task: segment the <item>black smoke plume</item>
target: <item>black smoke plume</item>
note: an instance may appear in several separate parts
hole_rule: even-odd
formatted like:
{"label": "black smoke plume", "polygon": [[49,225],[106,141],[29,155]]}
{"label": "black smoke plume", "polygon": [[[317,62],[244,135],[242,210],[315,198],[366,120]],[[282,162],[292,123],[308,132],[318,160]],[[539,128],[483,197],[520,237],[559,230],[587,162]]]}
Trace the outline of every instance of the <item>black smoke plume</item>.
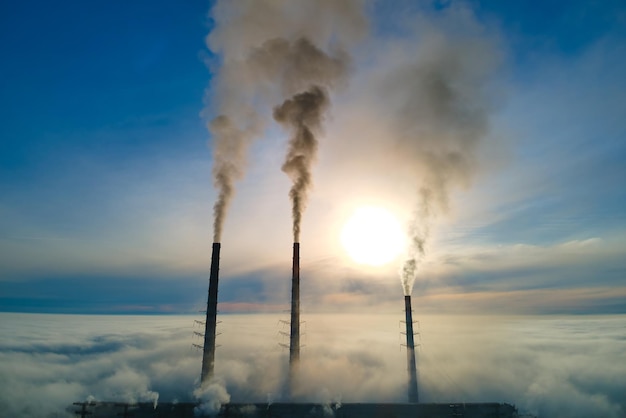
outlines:
{"label": "black smoke plume", "polygon": [[251,57],[261,71],[267,73],[266,78],[276,77],[283,95],[291,96],[273,110],[273,115],[275,120],[291,133],[286,159],[281,169],[291,178],[293,184],[289,194],[292,204],[293,230],[294,242],[299,242],[302,214],[306,205],[307,195],[312,183],[311,169],[317,153],[318,143],[317,135],[320,133],[325,112],[329,106],[329,98],[326,89],[332,89],[344,81],[349,65],[349,57],[343,50],[336,50],[333,55],[326,53],[307,38],[301,37],[292,42],[281,38],[269,40],[255,50]]}
{"label": "black smoke plume", "polygon": [[291,178],[293,184],[289,193],[292,203],[293,228],[294,242],[299,242],[302,213],[306,205],[307,193],[311,183],[311,167],[316,155],[318,146],[316,135],[321,126],[324,112],[328,106],[328,100],[323,88],[314,86],[307,91],[297,94],[274,109],[274,118],[291,132],[286,159],[281,169]]}

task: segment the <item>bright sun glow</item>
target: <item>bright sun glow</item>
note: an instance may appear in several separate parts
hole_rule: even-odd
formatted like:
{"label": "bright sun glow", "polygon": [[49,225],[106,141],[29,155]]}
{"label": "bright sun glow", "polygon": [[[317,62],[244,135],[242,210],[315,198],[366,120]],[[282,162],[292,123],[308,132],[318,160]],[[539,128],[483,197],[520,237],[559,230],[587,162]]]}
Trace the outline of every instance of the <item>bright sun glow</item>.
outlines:
{"label": "bright sun glow", "polygon": [[405,235],[396,217],[386,210],[379,207],[360,207],[352,216],[343,227],[341,234],[341,242],[348,253],[355,262],[374,266],[383,265],[393,260],[405,247]]}

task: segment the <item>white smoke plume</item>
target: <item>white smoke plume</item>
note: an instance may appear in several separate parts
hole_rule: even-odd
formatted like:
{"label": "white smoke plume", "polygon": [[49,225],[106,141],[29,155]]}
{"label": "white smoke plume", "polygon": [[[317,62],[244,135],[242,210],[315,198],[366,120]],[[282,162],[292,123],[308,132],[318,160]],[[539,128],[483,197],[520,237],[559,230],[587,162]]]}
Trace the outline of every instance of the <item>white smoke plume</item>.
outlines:
{"label": "white smoke plume", "polygon": [[194,409],[194,414],[197,416],[209,416],[216,415],[220,412],[221,406],[230,402],[230,396],[225,387],[224,388],[224,383],[214,379],[214,380],[204,385],[202,385],[195,389],[193,393],[194,397],[200,402]]}
{"label": "white smoke plume", "polygon": [[[324,88],[331,88],[343,81],[349,61],[346,48],[366,33],[366,19],[362,0],[324,0],[315,2],[279,0],[217,1],[212,14],[216,26],[207,40],[209,48],[220,56],[222,61],[217,75],[214,96],[216,111],[220,114],[209,124],[213,137],[214,183],[218,190],[218,199],[214,208],[214,241],[220,241],[225,214],[234,191],[234,182],[244,174],[247,149],[252,140],[262,132],[265,108],[271,108],[282,102],[314,87],[320,91]],[[298,209],[300,215],[310,172],[298,175],[291,193],[294,209]],[[292,164],[287,161],[284,169],[293,177]],[[304,158],[310,162],[299,168],[310,167],[312,156]]]}
{"label": "white smoke plume", "polygon": [[410,248],[401,275],[405,294],[410,294],[420,261],[426,252],[432,224],[437,215],[446,213],[449,208],[450,192],[455,188],[469,185],[477,168],[477,149],[488,132],[490,108],[490,82],[498,66],[500,53],[495,42],[475,24],[469,24],[464,28],[456,28],[456,33],[444,33],[430,27],[419,35],[420,41],[415,48],[415,58],[393,69],[382,86],[391,104],[390,123],[394,142],[400,154],[412,161],[413,173],[417,182],[416,207],[409,225]]}
{"label": "white smoke plume", "polygon": [[[218,191],[218,198],[214,206],[214,242],[220,242],[225,215],[234,192],[234,183],[243,176],[246,157],[247,147],[257,133],[256,124],[252,123],[244,127],[237,126],[233,120],[225,115],[219,115],[210,122],[209,129],[215,140],[213,148],[214,164],[213,168],[214,184]],[[254,121],[254,115],[250,114],[250,120]]]}

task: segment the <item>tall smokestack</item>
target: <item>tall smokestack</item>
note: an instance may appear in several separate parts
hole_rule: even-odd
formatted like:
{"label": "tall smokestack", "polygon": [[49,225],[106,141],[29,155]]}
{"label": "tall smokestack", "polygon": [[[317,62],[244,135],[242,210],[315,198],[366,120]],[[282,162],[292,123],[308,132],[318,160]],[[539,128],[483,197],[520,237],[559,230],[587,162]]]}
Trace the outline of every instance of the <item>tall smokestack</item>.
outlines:
{"label": "tall smokestack", "polygon": [[408,401],[411,403],[418,403],[418,390],[417,373],[415,353],[415,348],[412,316],[411,299],[411,295],[406,295],[405,298],[406,332],[407,344],[407,358],[408,380]]}
{"label": "tall smokestack", "polygon": [[300,308],[299,310],[300,299],[299,295],[300,281],[299,250],[300,246],[299,242],[294,242],[293,247],[292,282],[291,305],[290,338],[289,378],[290,391],[293,396],[298,363],[300,356]]}
{"label": "tall smokestack", "polygon": [[220,253],[221,243],[213,243],[209,285],[204,338],[203,357],[201,379],[201,384],[208,382],[213,375],[214,371],[214,364],[216,341],[216,325],[218,286]]}

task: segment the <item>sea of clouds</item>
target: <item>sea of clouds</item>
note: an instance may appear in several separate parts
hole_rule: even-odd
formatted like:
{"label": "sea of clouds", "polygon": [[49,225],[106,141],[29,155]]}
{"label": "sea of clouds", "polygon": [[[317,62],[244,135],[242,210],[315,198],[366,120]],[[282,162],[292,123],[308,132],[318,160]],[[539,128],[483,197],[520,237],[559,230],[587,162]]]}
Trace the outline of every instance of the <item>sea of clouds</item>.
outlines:
{"label": "sea of clouds", "polygon": [[[209,390],[198,391],[201,355],[191,344],[201,342],[192,331],[202,331],[191,316],[95,316],[0,313],[0,412],[6,417],[74,417],[72,402],[90,400],[128,402],[176,402],[202,401],[211,409],[227,402],[284,402],[288,354],[278,343],[289,342],[280,335],[286,315],[221,315],[216,360],[216,378]],[[418,359],[420,400],[424,402],[505,402],[515,404],[521,412],[543,417],[623,417],[626,412],[626,353],[625,316],[419,316]],[[305,332],[301,369],[302,377],[297,399],[328,404],[347,402],[406,402],[406,356],[402,346],[402,312],[396,315],[318,314],[303,315]]]}

